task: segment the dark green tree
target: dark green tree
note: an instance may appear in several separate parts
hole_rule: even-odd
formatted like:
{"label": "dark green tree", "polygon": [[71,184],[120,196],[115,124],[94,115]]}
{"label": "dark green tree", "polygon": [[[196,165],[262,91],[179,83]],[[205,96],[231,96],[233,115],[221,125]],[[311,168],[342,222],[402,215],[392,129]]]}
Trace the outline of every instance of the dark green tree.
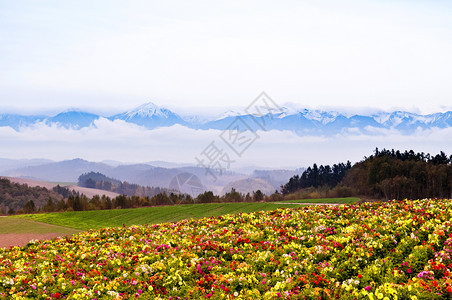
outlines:
{"label": "dark green tree", "polygon": [[254,192],[253,196],[253,200],[256,202],[259,202],[263,200],[264,199],[264,195],[261,190],[256,190],[258,191]]}

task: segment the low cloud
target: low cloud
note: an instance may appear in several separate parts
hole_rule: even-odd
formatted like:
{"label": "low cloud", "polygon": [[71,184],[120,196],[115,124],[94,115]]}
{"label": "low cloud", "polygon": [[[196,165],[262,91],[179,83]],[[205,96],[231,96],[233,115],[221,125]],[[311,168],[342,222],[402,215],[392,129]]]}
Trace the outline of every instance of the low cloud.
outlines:
{"label": "low cloud", "polygon": [[310,135],[301,136],[289,131],[258,131],[258,137],[241,155],[237,155],[220,137],[222,130],[200,130],[190,129],[179,125],[151,130],[119,120],[112,121],[102,118],[95,121],[93,126],[77,130],[41,123],[16,131],[8,127],[0,127],[0,139],[2,143],[0,150],[0,157],[9,158],[44,158],[56,160],[72,159],[78,157],[93,161],[112,160],[127,162],[144,162],[158,160],[196,164],[195,158],[213,142],[223,153],[227,153],[233,162],[231,168],[250,164],[264,167],[283,168],[296,168],[311,165],[315,162],[322,164],[331,164],[348,160],[356,162],[371,154],[376,147],[389,149],[410,150],[434,154],[444,151],[450,155],[452,151],[452,145],[446,142],[452,135],[452,128],[440,129],[441,128],[419,129],[409,135],[395,130],[366,128],[367,134],[354,130],[329,137]]}

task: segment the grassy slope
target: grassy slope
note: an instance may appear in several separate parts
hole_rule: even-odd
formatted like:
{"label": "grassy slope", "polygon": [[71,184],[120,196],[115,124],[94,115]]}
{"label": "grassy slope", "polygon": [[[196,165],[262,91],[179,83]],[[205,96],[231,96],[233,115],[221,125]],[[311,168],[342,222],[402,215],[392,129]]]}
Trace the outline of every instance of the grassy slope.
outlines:
{"label": "grassy slope", "polygon": [[17,218],[34,220],[40,222],[58,225],[82,230],[86,230],[107,227],[116,227],[124,225],[128,226],[132,225],[149,224],[177,221],[189,218],[199,218],[246,212],[274,210],[279,207],[296,207],[296,203],[352,203],[358,201],[358,198],[331,198],[329,199],[309,199],[286,201],[283,203],[295,203],[293,204],[267,203],[224,203],[202,204],[185,205],[152,207],[129,209],[104,210],[77,212],[51,213],[15,216]]}
{"label": "grassy slope", "polygon": [[29,219],[13,217],[0,217],[0,234],[15,233],[13,234],[32,233],[42,234],[45,233],[54,233],[67,235],[74,234],[80,231],[72,228],[63,227],[49,224],[45,224],[34,221]]}
{"label": "grassy slope", "polygon": [[189,218],[199,218],[246,212],[274,210],[279,207],[295,207],[290,204],[266,203],[216,203],[214,204],[201,204],[172,206],[152,207],[129,209],[75,212],[53,213],[26,215],[16,216],[16,218],[24,218],[46,223],[54,224],[84,230],[106,227],[112,227],[144,224],[177,221]]}

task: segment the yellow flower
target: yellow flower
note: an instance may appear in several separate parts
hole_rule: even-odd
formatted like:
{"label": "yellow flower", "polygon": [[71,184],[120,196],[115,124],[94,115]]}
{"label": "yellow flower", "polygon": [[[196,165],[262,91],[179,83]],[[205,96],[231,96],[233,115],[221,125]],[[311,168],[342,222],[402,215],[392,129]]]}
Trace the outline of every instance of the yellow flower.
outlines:
{"label": "yellow flower", "polygon": [[383,299],[384,295],[382,293],[378,293],[377,296],[378,299]]}

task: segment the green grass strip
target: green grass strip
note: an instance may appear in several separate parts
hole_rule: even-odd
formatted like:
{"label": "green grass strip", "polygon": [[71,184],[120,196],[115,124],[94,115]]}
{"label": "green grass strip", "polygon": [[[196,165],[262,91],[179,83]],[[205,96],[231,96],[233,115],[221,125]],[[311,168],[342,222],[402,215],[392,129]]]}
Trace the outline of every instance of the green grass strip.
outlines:
{"label": "green grass strip", "polygon": [[102,210],[75,212],[51,213],[23,215],[15,216],[15,218],[24,218],[34,220],[40,222],[53,224],[83,230],[95,229],[107,227],[113,227],[148,224],[152,224],[179,221],[185,219],[218,216],[229,214],[244,213],[274,210],[280,207],[294,208],[295,203],[352,203],[358,201],[358,198],[332,198],[328,199],[305,199],[299,200],[283,201],[291,204],[286,204],[270,202],[256,203],[222,203],[200,204],[151,207],[128,209]]}
{"label": "green grass strip", "polygon": [[75,229],[37,222],[29,219],[23,218],[19,218],[15,216],[8,217],[0,217],[0,234],[19,234],[30,233],[37,234],[54,233],[66,235],[77,233],[80,230],[75,230]]}
{"label": "green grass strip", "polygon": [[103,210],[74,212],[52,213],[23,215],[15,216],[15,218],[24,218],[46,223],[84,230],[95,229],[106,227],[116,227],[124,225],[128,226],[133,225],[152,224],[177,221],[185,219],[218,216],[229,214],[243,213],[273,210],[279,207],[294,207],[294,205],[288,204],[266,203],[215,203],[211,204],[200,204],[151,207],[128,209]]}

